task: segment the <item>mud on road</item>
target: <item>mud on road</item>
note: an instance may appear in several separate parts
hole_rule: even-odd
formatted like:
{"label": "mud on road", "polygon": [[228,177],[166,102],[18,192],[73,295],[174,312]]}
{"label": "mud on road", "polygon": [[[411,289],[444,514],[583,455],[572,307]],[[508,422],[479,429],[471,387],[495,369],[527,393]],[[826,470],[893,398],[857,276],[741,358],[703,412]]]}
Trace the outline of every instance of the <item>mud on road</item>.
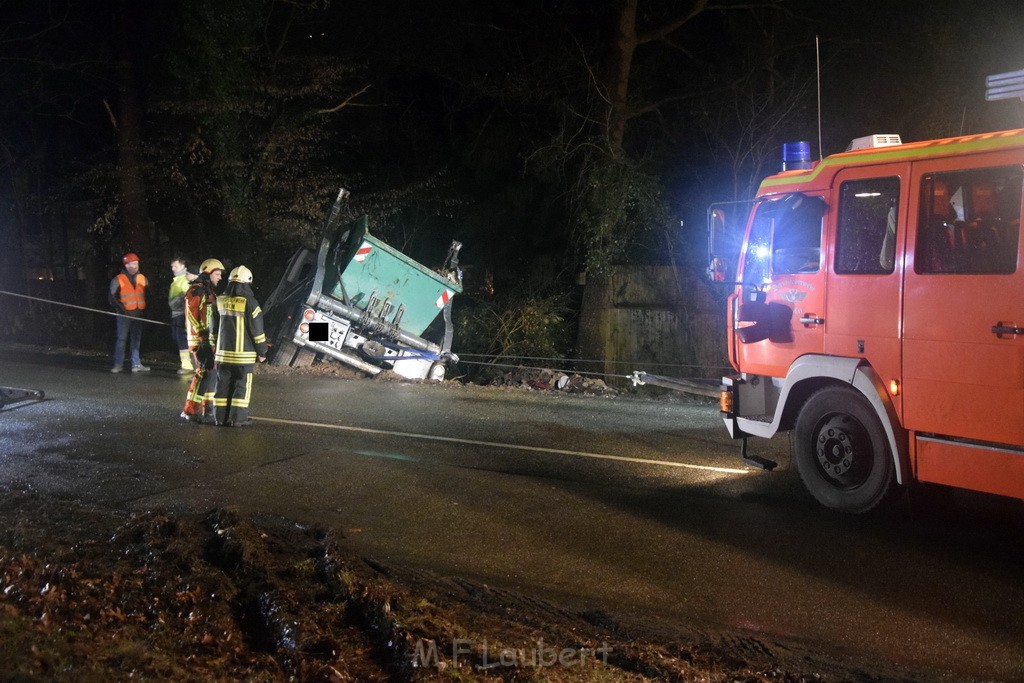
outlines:
{"label": "mud on road", "polygon": [[736,681],[879,680],[883,675],[829,661],[808,652],[749,635],[659,634],[646,627],[622,624],[601,611],[575,613],[516,592],[404,567],[389,567],[349,553],[344,537],[332,529],[306,527],[282,518],[249,518],[229,509],[215,509],[204,515],[174,516],[157,511],[139,514],[90,507],[21,490],[5,490],[0,507],[0,679],[105,680],[109,679],[367,681],[485,680],[506,681]]}

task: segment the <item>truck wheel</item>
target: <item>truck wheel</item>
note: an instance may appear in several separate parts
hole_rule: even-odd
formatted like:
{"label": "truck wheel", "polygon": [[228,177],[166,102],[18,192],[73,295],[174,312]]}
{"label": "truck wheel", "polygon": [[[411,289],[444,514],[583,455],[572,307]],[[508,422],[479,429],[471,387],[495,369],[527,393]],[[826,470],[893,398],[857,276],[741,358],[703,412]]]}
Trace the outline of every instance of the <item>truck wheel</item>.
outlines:
{"label": "truck wheel", "polygon": [[288,341],[281,341],[278,345],[269,363],[275,366],[286,366],[290,365],[293,358],[298,347],[294,342]]}
{"label": "truck wheel", "polygon": [[866,513],[882,503],[894,487],[894,463],[882,424],[867,400],[854,390],[846,387],[826,387],[811,395],[801,409],[796,421],[792,441],[793,458],[805,486],[815,499],[824,506],[842,512],[855,514]]}
{"label": "truck wheel", "polygon": [[434,382],[443,382],[446,372],[446,367],[444,363],[440,362],[434,362],[430,367],[428,371],[427,380]]}
{"label": "truck wheel", "polygon": [[299,347],[291,364],[292,367],[299,368],[309,367],[315,359],[316,353],[307,348]]}

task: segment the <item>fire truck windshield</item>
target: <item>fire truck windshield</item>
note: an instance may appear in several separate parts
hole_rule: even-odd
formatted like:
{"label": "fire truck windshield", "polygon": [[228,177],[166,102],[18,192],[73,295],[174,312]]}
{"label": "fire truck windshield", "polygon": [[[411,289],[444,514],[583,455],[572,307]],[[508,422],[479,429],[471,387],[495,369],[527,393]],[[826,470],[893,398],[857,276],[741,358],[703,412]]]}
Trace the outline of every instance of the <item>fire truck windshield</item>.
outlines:
{"label": "fire truck windshield", "polygon": [[741,280],[746,284],[759,286],[770,282],[773,274],[815,273],[820,269],[822,222],[825,204],[821,198],[796,193],[758,203],[747,241]]}

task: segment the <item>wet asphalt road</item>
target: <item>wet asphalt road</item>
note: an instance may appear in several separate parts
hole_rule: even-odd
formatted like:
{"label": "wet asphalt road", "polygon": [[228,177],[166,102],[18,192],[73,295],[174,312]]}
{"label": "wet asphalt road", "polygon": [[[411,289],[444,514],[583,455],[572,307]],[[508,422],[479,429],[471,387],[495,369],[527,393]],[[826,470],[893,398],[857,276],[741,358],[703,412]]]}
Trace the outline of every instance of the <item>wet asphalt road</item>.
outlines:
{"label": "wet asphalt road", "polygon": [[0,356],[0,385],[43,389],[48,400],[0,410],[0,483],[120,508],[201,511],[226,504],[341,528],[358,552],[386,563],[404,563],[542,596],[575,609],[595,609],[634,620],[686,625],[707,631],[742,629],[765,637],[806,641],[840,659],[892,662],[928,677],[1024,679],[1024,505],[1017,501],[961,493],[937,504],[901,504],[888,514],[864,519],[837,516],[814,505],[789,469],[785,436],[757,449],[782,462],[776,473],[744,472],[712,406],[690,402],[615,399],[278,374],[256,376],[252,413],[261,420],[249,430],[182,425],[177,418],[186,383],[166,369],[138,375],[110,375],[105,360],[4,350]]}

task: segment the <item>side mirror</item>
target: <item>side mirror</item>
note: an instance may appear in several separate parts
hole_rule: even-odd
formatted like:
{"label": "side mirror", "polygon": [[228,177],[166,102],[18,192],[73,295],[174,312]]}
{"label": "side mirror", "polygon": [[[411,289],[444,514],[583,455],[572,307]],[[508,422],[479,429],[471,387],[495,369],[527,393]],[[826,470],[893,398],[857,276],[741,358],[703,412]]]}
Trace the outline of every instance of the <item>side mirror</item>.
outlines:
{"label": "side mirror", "polygon": [[729,278],[727,260],[720,255],[721,249],[726,243],[726,214],[722,208],[711,208],[708,212],[708,264],[707,274],[710,281],[719,283],[726,282]]}
{"label": "side mirror", "polygon": [[746,344],[756,343],[767,339],[777,343],[788,343],[793,341],[791,331],[792,308],[778,302],[767,302],[765,292],[761,291],[745,292],[738,304],[736,334],[740,342]]}

